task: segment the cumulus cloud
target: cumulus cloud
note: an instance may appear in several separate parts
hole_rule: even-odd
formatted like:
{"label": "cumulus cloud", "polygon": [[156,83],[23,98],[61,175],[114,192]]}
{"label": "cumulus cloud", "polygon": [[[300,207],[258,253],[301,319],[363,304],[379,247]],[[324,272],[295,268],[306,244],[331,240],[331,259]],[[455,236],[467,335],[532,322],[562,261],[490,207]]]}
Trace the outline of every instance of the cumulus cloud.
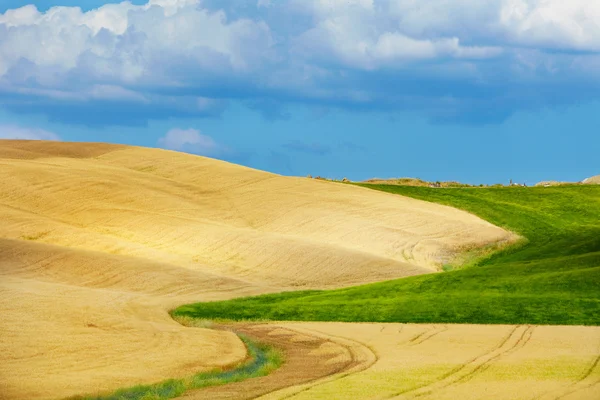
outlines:
{"label": "cumulus cloud", "polygon": [[503,53],[499,46],[473,46],[463,45],[458,37],[453,35],[421,38],[404,31],[401,26],[396,26],[399,20],[388,15],[390,3],[377,9],[372,1],[339,2],[331,0],[323,0],[318,2],[307,4],[317,20],[316,26],[303,33],[294,40],[294,50],[304,56],[326,62],[331,61],[350,67],[372,70],[395,64],[418,60],[430,60],[444,58],[467,58],[478,59],[495,57]]}
{"label": "cumulus cloud", "polygon": [[[49,111],[60,109],[55,102],[86,104],[91,111],[102,101],[117,102],[122,109],[123,103],[149,118],[153,114],[151,104],[170,103],[178,111],[191,116],[204,116],[207,106],[198,106],[200,99],[215,105],[227,96],[218,90],[234,83],[233,91],[239,91],[272,56],[269,51],[271,41],[269,27],[264,23],[242,18],[230,22],[224,11],[211,12],[201,8],[198,0],[152,0],[140,7],[127,2],[111,4],[86,12],[77,7],[54,7],[45,12],[39,12],[33,4],[0,14],[0,97],[27,96],[26,102],[39,104],[41,109],[53,102],[55,107],[48,107]],[[57,110],[54,118],[67,120],[72,116]],[[19,100],[8,101],[8,106],[19,108]],[[214,107],[207,114],[212,115],[219,112],[223,107]],[[121,115],[122,120],[128,120],[128,115]]]}
{"label": "cumulus cloud", "polygon": [[567,1],[559,0],[505,0],[501,5],[499,21],[507,36],[515,42],[531,46],[541,46],[559,49],[594,51],[600,51],[600,2],[583,0],[571,0]]}
{"label": "cumulus cloud", "polygon": [[207,156],[221,156],[231,152],[227,147],[219,144],[211,137],[203,134],[198,130],[192,128],[188,129],[173,128],[166,133],[166,135],[158,140],[158,145],[162,148]]}
{"label": "cumulus cloud", "polygon": [[52,132],[37,128],[32,128],[22,127],[14,125],[0,125],[0,139],[13,139],[36,140],[46,140],[59,141],[61,140],[59,136]]}
{"label": "cumulus cloud", "polygon": [[[600,47],[600,2],[584,0],[428,0],[292,0],[285,2],[259,0],[243,7],[237,1],[151,0],[140,6],[126,1],[83,12],[79,7],[54,7],[42,13],[32,4],[0,14],[0,105],[14,112],[47,114],[52,120],[93,125],[144,125],[148,119],[218,116],[231,100],[240,101],[271,119],[286,118],[285,105],[291,103],[351,109],[417,110],[436,120],[459,120],[466,114],[489,115],[492,120],[508,115],[515,109],[589,100],[594,90],[578,91],[571,89],[581,86],[600,89],[600,73],[597,68]],[[478,108],[495,108],[496,112],[469,111]]]}
{"label": "cumulus cloud", "polygon": [[33,4],[0,14],[2,61],[0,73],[5,73],[22,57],[38,66],[55,67],[55,73],[81,68],[82,59],[92,59],[101,63],[92,72],[98,76],[112,77],[127,82],[136,82],[160,71],[150,63],[157,59],[169,59],[164,55],[193,58],[212,68],[226,67],[238,71],[252,68],[252,63],[261,58],[262,42],[269,43],[269,31],[267,25],[245,19],[229,22],[224,11],[211,13],[199,7],[199,0],[151,0],[144,6],[135,6],[128,2],[109,4],[84,13],[77,7],[54,7],[41,14]]}
{"label": "cumulus cloud", "polygon": [[302,2],[294,2],[299,9],[311,14],[315,20],[315,25],[294,39],[295,50],[308,57],[316,57],[323,61],[335,62],[352,68],[375,69],[409,61],[444,59],[487,59],[500,56],[514,47],[539,47],[557,50],[600,51],[600,2],[549,0],[492,0],[488,1],[470,0],[416,2],[412,0],[355,0],[351,1],[321,0]]}

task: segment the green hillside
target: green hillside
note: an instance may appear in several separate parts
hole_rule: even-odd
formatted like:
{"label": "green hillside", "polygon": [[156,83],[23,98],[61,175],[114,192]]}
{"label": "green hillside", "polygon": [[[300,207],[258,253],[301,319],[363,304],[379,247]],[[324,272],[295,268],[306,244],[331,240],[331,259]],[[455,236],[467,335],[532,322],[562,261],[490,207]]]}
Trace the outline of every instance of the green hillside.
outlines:
{"label": "green hillside", "polygon": [[470,267],[442,273],[413,277],[337,290],[293,292],[245,298],[222,302],[201,303],[183,306],[173,311],[174,314],[209,319],[260,319],[265,320],[408,322],[570,324],[600,325],[600,186],[580,186],[521,188],[459,188],[445,189],[388,185],[361,184],[361,186],[448,205],[469,211],[496,225],[504,227],[525,237],[525,241],[473,263]]}

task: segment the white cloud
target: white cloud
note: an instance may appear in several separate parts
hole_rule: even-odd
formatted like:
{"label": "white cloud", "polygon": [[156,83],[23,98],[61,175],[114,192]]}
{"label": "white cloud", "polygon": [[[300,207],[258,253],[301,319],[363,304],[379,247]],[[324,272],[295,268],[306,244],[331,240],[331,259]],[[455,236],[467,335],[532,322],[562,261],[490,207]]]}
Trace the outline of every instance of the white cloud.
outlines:
{"label": "white cloud", "polygon": [[173,150],[186,152],[208,156],[218,156],[229,152],[228,148],[217,143],[209,136],[202,134],[199,130],[193,129],[184,129],[174,128],[166,133],[166,135],[158,140],[158,145],[163,148]]}
{"label": "white cloud", "polygon": [[310,59],[319,61],[330,60],[355,68],[371,70],[418,60],[430,60],[442,58],[469,59],[482,59],[495,57],[502,54],[502,48],[497,46],[466,46],[461,44],[459,38],[454,36],[429,39],[420,39],[412,37],[398,31],[388,31],[379,27],[387,24],[380,24],[378,18],[364,18],[359,15],[343,15],[328,18],[322,21],[314,28],[302,34],[295,42],[295,51]]}
{"label": "white cloud", "polygon": [[295,3],[297,7],[311,14],[315,20],[315,25],[295,39],[295,50],[300,54],[313,60],[327,60],[355,68],[372,69],[388,66],[390,62],[443,58],[480,59],[495,57],[512,48],[523,46],[570,50],[600,51],[600,1],[574,0],[570,1],[558,0],[434,0],[425,2],[410,0],[383,0],[376,2],[365,0],[344,1],[340,0],[315,0]]}
{"label": "white cloud", "polygon": [[21,127],[14,125],[0,125],[0,139],[13,139],[36,140],[44,140],[61,141],[60,137],[54,133],[42,129],[34,128],[29,128]]}
{"label": "white cloud", "polygon": [[600,2],[585,0],[470,0],[431,0],[426,2],[410,0],[388,0],[380,3],[388,5],[387,14],[397,22],[396,27],[404,33],[419,38],[431,38],[456,35],[462,39],[478,41],[492,41],[507,46],[515,45],[540,46],[561,49],[600,51]]}
{"label": "white cloud", "polygon": [[[598,83],[597,57],[587,53],[600,52],[600,1],[576,0],[293,0],[283,2],[256,0],[256,7],[241,7],[234,1],[219,2],[195,0],[149,0],[143,5],[134,5],[127,1],[84,12],[78,7],[54,7],[42,13],[30,5],[0,14],[0,98],[4,107],[22,112],[44,112],[56,120],[84,121],[67,115],[71,105],[92,110],[110,103],[132,107],[136,124],[153,118],[188,117],[219,114],[230,98],[254,105],[259,100],[275,106],[286,101],[307,102],[317,100],[327,106],[343,104],[397,103],[400,94],[421,98],[421,93],[405,93],[382,83],[376,76],[401,76],[405,82],[443,80],[496,88],[508,82],[521,87],[528,83],[553,85],[559,76],[562,82],[590,79]],[[434,86],[431,92],[422,96],[423,104],[440,100]],[[129,119],[125,113],[112,119]],[[460,97],[460,92],[443,94]]]}
{"label": "white cloud", "polygon": [[415,39],[396,33],[385,33],[379,37],[374,47],[373,55],[377,60],[398,59],[432,59],[438,57],[471,58],[489,58],[502,54],[502,49],[498,47],[492,47],[462,46],[459,39],[455,37],[435,40],[421,40]]}
{"label": "white cloud", "polygon": [[[265,65],[280,59],[273,48],[275,43],[270,26],[261,20],[241,19],[229,21],[225,11],[208,11],[199,0],[150,0],[144,5],[137,6],[127,2],[111,4],[86,12],[77,7],[55,7],[40,13],[33,4],[0,14],[0,76],[5,76],[13,69],[20,69],[20,60],[28,60],[33,66],[27,77],[41,82],[43,86],[64,85],[68,71],[78,71],[96,84],[151,84],[161,86],[184,85],[192,73],[218,73],[235,74],[261,70]],[[496,56],[510,46],[543,46],[553,48],[600,51],[600,1],[576,0],[433,0],[425,2],[410,0],[294,0],[282,6],[285,13],[303,12],[313,16],[313,24],[299,34],[288,38],[294,45],[295,55],[307,60],[326,59],[350,66],[370,69],[388,65],[390,61],[439,58],[487,58]],[[257,8],[274,7],[270,0],[258,0]],[[278,32],[280,37],[285,37],[287,32]]]}
{"label": "white cloud", "polygon": [[552,48],[563,48],[581,50],[600,51],[600,2],[585,0],[505,0],[500,11],[500,23],[507,32],[507,36],[516,42],[532,46],[546,46]]}
{"label": "white cloud", "polygon": [[[154,117],[163,118],[173,115],[200,116],[219,113],[226,100],[203,94],[203,88],[209,87],[212,92],[221,85],[236,82],[232,87],[235,93],[241,83],[258,82],[257,76],[265,65],[275,60],[271,47],[273,43],[269,27],[264,22],[243,18],[229,20],[224,11],[211,11],[202,7],[199,0],[150,0],[144,5],[136,6],[126,1],[116,4],[110,4],[85,12],[78,7],[53,7],[42,13],[32,4],[0,14],[0,97],[4,107],[17,107],[19,112],[44,112],[50,114],[52,119],[85,123],[86,118],[70,117],[67,112],[74,104],[79,109],[86,107],[95,113],[99,103],[126,105],[136,109],[131,113],[137,125]],[[133,120],[125,113],[119,118],[126,122]],[[107,118],[112,125],[117,118]],[[156,109],[166,110],[157,114]]]}
{"label": "white cloud", "polygon": [[[181,60],[205,70],[220,71],[224,69],[241,72],[249,71],[266,56],[271,42],[269,29],[266,24],[246,19],[228,21],[224,11],[210,12],[200,7],[198,0],[151,0],[146,4],[138,7],[128,2],[111,4],[86,12],[77,7],[53,7],[45,12],[39,12],[32,4],[0,14],[0,76],[5,75],[23,59],[52,74],[56,78],[70,71],[79,70],[93,77],[132,83],[138,82],[144,78],[158,82],[162,74],[161,67],[163,61]],[[44,73],[38,70],[33,77],[43,79]]]}

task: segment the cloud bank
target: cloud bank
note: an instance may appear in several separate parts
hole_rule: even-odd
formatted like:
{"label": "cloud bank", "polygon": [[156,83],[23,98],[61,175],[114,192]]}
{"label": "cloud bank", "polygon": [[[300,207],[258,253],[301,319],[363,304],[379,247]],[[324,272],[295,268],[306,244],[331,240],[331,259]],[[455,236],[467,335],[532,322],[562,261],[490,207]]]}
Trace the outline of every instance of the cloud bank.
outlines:
{"label": "cloud bank", "polygon": [[517,110],[578,103],[596,99],[600,84],[600,2],[581,0],[434,0],[422,3],[411,0],[293,0],[282,2],[259,0],[254,6],[242,8],[236,1],[150,0],[142,6],[125,2],[107,5],[85,12],[77,7],[54,7],[42,13],[32,4],[0,14],[0,106],[16,113],[46,113],[51,120],[95,126],[114,125],[143,125],[150,119],[212,117],[220,115],[230,101],[240,101],[271,119],[287,118],[286,103],[357,110],[417,111],[438,122],[487,123],[501,121]]}

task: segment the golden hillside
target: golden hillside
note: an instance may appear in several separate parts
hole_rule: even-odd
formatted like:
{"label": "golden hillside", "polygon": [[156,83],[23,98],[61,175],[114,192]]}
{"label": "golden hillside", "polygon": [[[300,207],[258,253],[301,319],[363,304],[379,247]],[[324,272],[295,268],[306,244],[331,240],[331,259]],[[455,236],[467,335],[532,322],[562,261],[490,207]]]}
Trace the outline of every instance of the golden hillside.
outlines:
{"label": "golden hillside", "polygon": [[279,176],[207,158],[161,150],[102,144],[1,140],[0,145],[0,308],[3,317],[0,323],[0,392],[7,398],[44,399],[91,392],[186,375],[201,368],[232,363],[244,358],[244,346],[233,334],[200,329],[191,331],[170,320],[167,310],[182,303],[293,289],[337,287],[432,272],[459,248],[510,239],[513,235],[460,210],[343,184]]}
{"label": "golden hillside", "polygon": [[582,183],[587,184],[600,184],[600,175],[596,175],[585,179],[582,181]]}

